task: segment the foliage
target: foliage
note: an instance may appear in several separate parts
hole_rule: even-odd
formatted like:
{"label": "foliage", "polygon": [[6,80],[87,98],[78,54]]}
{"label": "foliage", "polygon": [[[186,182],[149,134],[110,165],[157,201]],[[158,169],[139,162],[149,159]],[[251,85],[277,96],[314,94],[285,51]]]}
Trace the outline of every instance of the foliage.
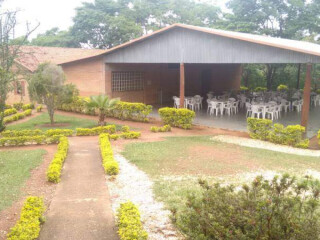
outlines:
{"label": "foliage", "polygon": [[263,87],[257,87],[253,90],[256,92],[260,92],[267,91],[267,88]]}
{"label": "foliage", "polygon": [[122,126],[121,131],[125,133],[129,132],[130,131],[130,127],[126,125],[124,126]]}
{"label": "foliage", "polygon": [[34,104],[30,103],[32,104],[25,104],[22,106],[22,110],[24,110],[24,111],[28,109],[34,109],[35,105],[34,107]]}
{"label": "foliage", "polygon": [[68,98],[72,99],[73,95],[72,96],[73,92],[69,92],[70,95],[66,95],[65,89],[70,88],[70,84],[64,85],[65,80],[65,76],[63,71],[61,67],[50,63],[41,63],[38,67],[34,73],[29,80],[29,85],[28,87],[30,98],[40,103],[44,103],[46,105],[50,119],[51,124],[55,123],[54,122],[54,111],[59,100],[60,99],[64,99]]}
{"label": "foliage", "polygon": [[23,105],[25,105],[21,102],[17,103],[14,103],[13,106],[15,108],[18,110],[21,110]]}
{"label": "foliage", "polygon": [[248,87],[244,86],[240,86],[240,91],[248,91],[250,89]]}
{"label": "foliage", "polygon": [[44,135],[44,132],[42,130],[38,129],[31,130],[27,129],[23,130],[8,130],[1,132],[0,136],[1,135],[3,137],[12,137],[27,136],[31,136]]}
{"label": "foliage", "polygon": [[72,136],[73,134],[73,130],[71,129],[51,129],[47,130],[45,134],[46,134],[46,136],[50,137],[55,135],[68,136]]}
{"label": "foliage", "polygon": [[138,208],[131,202],[125,202],[127,203],[122,203],[117,211],[118,222],[118,226],[119,230],[118,231],[120,238],[120,240],[147,240],[148,236],[147,232],[143,229],[143,226],[141,222],[140,215]]}
{"label": "foliage", "polygon": [[63,136],[60,136],[59,140],[58,149],[54,156],[54,157],[50,164],[48,168],[47,175],[47,177],[48,181],[52,182],[57,183],[60,181],[61,172],[63,165],[64,162],[67,156],[68,149],[69,147],[69,143],[67,137]]}
{"label": "foliage", "polygon": [[195,112],[187,109],[179,109],[166,107],[164,108],[160,108],[158,111],[161,118],[164,123],[164,124],[168,124],[172,126],[179,127],[185,129],[190,129],[192,125],[192,122],[195,116]]}
{"label": "foliage", "polygon": [[125,102],[119,101],[114,107],[107,112],[107,116],[112,117],[114,117],[123,120],[130,120],[142,122],[147,122],[148,120],[148,116],[151,112],[152,110],[152,106],[141,103],[137,103]]}
{"label": "foliage", "polygon": [[11,122],[19,120],[25,118],[26,116],[30,116],[32,114],[32,110],[30,109],[28,109],[21,113],[22,112],[17,113],[13,115],[7,116],[9,117],[4,118],[3,122],[5,123],[3,124],[11,123]]}
{"label": "foliage", "polygon": [[288,91],[289,89],[287,85],[281,84],[277,87],[278,92],[279,91]]}
{"label": "foliage", "polygon": [[87,102],[87,105],[88,109],[97,109],[98,111],[99,119],[98,123],[100,126],[104,126],[105,124],[105,118],[107,111],[113,108],[119,101],[119,99],[108,99],[110,98],[106,95],[101,95],[97,96],[92,96],[90,97],[90,101]]}
{"label": "foliage", "polygon": [[171,127],[168,123],[167,125],[165,125],[161,127],[152,126],[150,129],[151,131],[156,133],[157,132],[169,132],[171,131]]}
{"label": "foliage", "polygon": [[241,190],[237,190],[233,185],[223,186],[217,183],[212,186],[205,181],[199,180],[199,183],[202,187],[202,193],[193,194],[191,193],[188,197],[184,208],[180,211],[173,210],[174,215],[173,219],[177,226],[191,239],[207,240],[212,239],[289,239],[304,240],[319,239],[320,234],[319,201],[320,185],[319,181],[308,177],[299,180],[285,173],[282,177],[276,176],[271,180],[266,180],[261,177],[256,177],[250,185],[244,184]]}
{"label": "foliage", "polygon": [[68,103],[62,102],[59,106],[58,104],[57,109],[65,111],[72,112],[83,113],[91,115],[95,115],[95,111],[87,108],[87,104],[90,100],[91,99],[87,97],[83,97],[76,95],[71,99],[71,102],[66,102]]}
{"label": "foliage", "polygon": [[320,94],[320,89],[317,89],[316,92],[318,94]]}
{"label": "foliage", "polygon": [[34,144],[47,144],[56,143],[58,142],[61,135],[54,135],[50,137],[48,137],[44,135],[36,135],[32,136],[26,136],[8,137],[4,137],[0,138],[0,146],[20,146]]}
{"label": "foliage", "polygon": [[114,134],[116,131],[116,126],[114,125],[108,125],[106,126],[101,126],[93,128],[77,128],[76,131],[76,135],[79,136],[90,136],[99,135],[103,133],[105,133]]}
{"label": "foliage", "polygon": [[298,125],[289,125],[285,127],[281,124],[275,124],[273,125],[271,120],[265,119],[248,118],[247,120],[249,133],[251,138],[255,139],[266,140],[274,143],[296,147],[301,148],[309,148],[309,139],[302,139],[305,132],[305,127]]}
{"label": "foliage", "polygon": [[99,136],[99,140],[100,148],[102,159],[102,164],[106,173],[109,175],[117,175],[119,172],[119,167],[118,162],[116,162],[114,158],[113,153],[109,139],[109,134],[100,134]]}
{"label": "foliage", "polygon": [[42,106],[41,103],[38,107],[37,105],[36,111],[38,112],[42,112]]}
{"label": "foliage", "polygon": [[130,131],[129,132],[125,132],[121,133],[120,137],[126,139],[138,139],[141,135],[141,133],[140,132]]}
{"label": "foliage", "polygon": [[4,110],[4,117],[6,117],[17,113],[17,110],[15,108],[12,108]]}
{"label": "foliage", "polygon": [[38,239],[40,231],[40,226],[42,222],[42,218],[45,211],[45,207],[43,199],[39,197],[31,196],[26,199],[26,200],[21,211],[20,218],[14,227],[12,228],[7,236],[9,240],[27,240]]}

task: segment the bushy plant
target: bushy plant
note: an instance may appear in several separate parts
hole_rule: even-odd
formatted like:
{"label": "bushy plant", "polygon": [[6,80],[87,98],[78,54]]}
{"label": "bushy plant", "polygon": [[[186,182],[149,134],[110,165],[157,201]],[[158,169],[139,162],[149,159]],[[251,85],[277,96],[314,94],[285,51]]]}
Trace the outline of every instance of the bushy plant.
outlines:
{"label": "bushy plant", "polygon": [[4,112],[4,117],[6,117],[17,113],[17,110],[14,108],[9,108],[11,109],[6,109]]}
{"label": "bushy plant", "polygon": [[124,132],[129,132],[130,131],[130,127],[126,125],[124,126],[122,126],[121,131]]}
{"label": "bushy plant", "polygon": [[290,88],[286,85],[281,84],[281,86],[280,84],[277,88],[278,91],[288,91],[289,89]]}
{"label": "bushy plant", "polygon": [[47,130],[45,134],[50,137],[51,136],[55,135],[68,136],[72,136],[73,134],[73,130],[71,129],[50,129],[48,130]]}
{"label": "bushy plant", "polygon": [[273,124],[272,120],[266,119],[248,118],[247,121],[249,133],[251,138],[256,139],[264,140],[268,140],[270,132],[272,128],[272,124]]}
{"label": "bushy plant", "polygon": [[25,118],[26,116],[30,116],[32,114],[32,110],[30,109],[28,109],[21,113],[17,113],[9,116],[3,119],[5,120],[3,120],[4,124],[5,124],[19,120]]}
{"label": "bushy plant", "polygon": [[141,136],[141,132],[129,131],[130,132],[125,132],[121,133],[121,138],[128,139],[137,139]]}
{"label": "bushy plant", "polygon": [[102,164],[106,173],[109,175],[117,175],[119,172],[119,167],[118,162],[116,162],[114,158],[113,153],[109,139],[109,134],[100,134],[99,137],[100,148],[102,159]]}
{"label": "bushy plant", "polygon": [[117,212],[118,222],[118,226],[119,230],[118,231],[120,239],[121,240],[147,240],[148,236],[147,232],[143,229],[143,226],[141,222],[140,215],[138,208],[131,202],[121,203]]}
{"label": "bushy plant", "polygon": [[168,124],[161,127],[153,126],[150,128],[151,131],[156,133],[159,132],[170,132],[171,130],[171,126]]}
{"label": "bushy plant", "polygon": [[48,137],[44,135],[36,135],[32,136],[26,136],[8,137],[4,137],[0,138],[0,146],[17,146],[28,145],[37,144],[37,145],[41,144],[45,144],[58,143],[61,136],[62,135],[56,135]]}
{"label": "bushy plant", "polygon": [[32,136],[43,135],[46,133],[39,129],[30,130],[26,129],[24,130],[7,130],[0,133],[2,137],[11,137],[28,136]]}
{"label": "bushy plant", "polygon": [[98,135],[104,133],[114,134],[116,131],[116,126],[114,125],[108,125],[106,126],[101,126],[93,128],[76,128],[76,135],[79,136],[93,136]]}
{"label": "bushy plant", "polygon": [[316,92],[318,94],[320,94],[320,89],[317,89]]}
{"label": "bushy plant", "polygon": [[240,239],[276,239],[305,240],[315,240],[320,239],[320,226],[319,203],[320,185],[319,181],[308,177],[299,180],[286,174],[280,177],[278,175],[271,180],[266,180],[261,177],[257,177],[250,185],[244,184],[240,190],[231,185],[227,186],[223,186],[216,184],[212,186],[204,181],[199,181],[202,188],[202,192],[196,194],[190,193],[185,202],[185,206],[181,209],[172,209],[174,221],[179,228],[189,239],[206,240],[223,239],[227,240]]}
{"label": "bushy plant", "polygon": [[112,117],[114,117],[123,120],[130,120],[143,122],[147,122],[148,120],[148,115],[150,114],[152,110],[152,106],[141,103],[135,103],[118,101],[113,108],[107,111],[107,116]]}
{"label": "bushy plant", "polygon": [[45,210],[45,206],[42,198],[32,196],[27,198],[25,202],[21,211],[20,218],[14,227],[10,231],[7,236],[7,240],[29,240],[38,239],[40,231],[40,226],[42,222],[42,218]]}
{"label": "bushy plant", "polygon": [[68,149],[69,147],[69,143],[67,137],[63,136],[60,136],[59,139],[58,149],[54,156],[54,157],[49,166],[46,175],[47,173],[47,180],[51,182],[58,183],[60,180],[61,172],[63,165],[64,162],[67,156]]}
{"label": "bushy plant", "polygon": [[158,111],[161,118],[164,123],[164,124],[181,128],[185,129],[189,129],[192,127],[192,123],[195,116],[195,112],[187,109],[179,109],[166,107],[164,108],[160,108]]}
{"label": "bushy plant", "polygon": [[24,111],[28,109],[34,109],[34,104],[30,103],[32,104],[25,104],[22,106],[22,110],[24,110]]}
{"label": "bushy plant", "polygon": [[6,103],[4,109],[7,110],[5,109],[9,109],[14,108],[11,106],[13,105],[7,104]]}
{"label": "bushy plant", "polygon": [[248,87],[244,86],[240,86],[240,91],[248,91],[250,89]]}
{"label": "bushy plant", "polygon": [[267,91],[267,88],[265,87],[257,87],[253,90],[256,92],[262,92]]}
{"label": "bushy plant", "polygon": [[15,109],[20,110],[22,109],[23,103],[21,102],[17,103],[14,103],[13,106]]}
{"label": "bushy plant", "polygon": [[36,111],[38,112],[42,112],[42,108],[43,108],[41,104],[37,106]]}

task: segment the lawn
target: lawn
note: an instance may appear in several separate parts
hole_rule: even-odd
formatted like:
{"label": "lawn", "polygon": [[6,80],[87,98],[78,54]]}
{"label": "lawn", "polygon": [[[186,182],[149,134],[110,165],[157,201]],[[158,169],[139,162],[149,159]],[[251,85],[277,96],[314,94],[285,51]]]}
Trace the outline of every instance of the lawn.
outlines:
{"label": "lawn", "polygon": [[210,140],[209,136],[197,136],[195,137],[170,137],[165,139],[165,141],[142,143],[131,143],[126,145],[124,149],[123,154],[126,158],[148,174],[154,180],[154,191],[157,198],[165,203],[168,208],[181,208],[185,202],[186,196],[191,193],[196,193],[202,190],[197,183],[200,178],[205,179],[212,183],[217,181],[225,183],[229,183],[240,184],[246,182],[250,176],[254,176],[265,171],[275,171],[281,173],[287,172],[298,175],[305,174],[306,170],[320,171],[320,162],[319,158],[294,155],[281,153],[265,150],[244,147]]}
{"label": "lawn", "polygon": [[[9,126],[5,129],[9,130],[13,130],[34,129],[40,129],[45,130],[57,128],[70,129],[76,130],[74,129],[79,128],[91,128],[97,126],[97,121],[92,120],[88,119],[74,117],[70,116],[66,116],[57,114],[54,115],[55,121],[58,125],[53,127],[49,126],[40,126],[43,125],[48,124],[50,123],[49,116],[47,113],[42,113],[42,114],[33,118],[32,118],[28,121],[21,123]],[[63,124],[62,126],[60,125]]]}
{"label": "lawn", "polygon": [[9,206],[16,200],[18,199],[21,194],[21,189],[26,181],[30,176],[31,170],[35,168],[41,164],[43,159],[43,155],[47,152],[44,150],[30,150],[26,151],[18,150],[13,151],[1,151],[0,154],[0,211]]}

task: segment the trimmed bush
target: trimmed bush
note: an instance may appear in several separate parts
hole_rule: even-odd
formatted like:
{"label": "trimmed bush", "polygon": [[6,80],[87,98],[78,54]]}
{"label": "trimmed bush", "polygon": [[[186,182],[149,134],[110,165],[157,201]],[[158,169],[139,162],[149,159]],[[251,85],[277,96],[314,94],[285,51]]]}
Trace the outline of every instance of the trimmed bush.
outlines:
{"label": "trimmed bush", "polygon": [[319,199],[320,186],[319,181],[309,177],[305,177],[299,180],[287,174],[281,177],[277,176],[270,180],[263,179],[261,176],[256,178],[251,183],[243,185],[241,189],[236,189],[233,185],[225,186],[219,184],[211,185],[204,181],[199,181],[201,191],[191,192],[184,201],[184,206],[178,209],[172,209],[173,215],[173,220],[180,230],[186,235],[187,239],[211,240],[212,239],[225,239],[229,240],[234,239],[269,239],[312,240],[319,239],[320,233],[320,218],[319,211],[320,203]]}
{"label": "trimmed bush", "polygon": [[281,86],[280,84],[277,88],[278,91],[288,91],[289,89],[290,88],[286,85],[281,84]]}
{"label": "trimmed bush", "polygon": [[17,110],[14,108],[9,108],[11,109],[6,109],[4,112],[4,117],[6,117],[17,113]]}
{"label": "trimmed bush", "polygon": [[122,126],[121,131],[124,132],[129,132],[130,131],[130,127],[126,125],[124,126]]}
{"label": "trimmed bush", "polygon": [[73,130],[69,129],[50,129],[46,131],[46,135],[50,137],[51,136],[57,135],[68,136],[72,136],[73,134]]}
{"label": "trimmed bush", "polygon": [[109,139],[109,134],[100,134],[99,137],[100,148],[102,159],[102,164],[106,173],[109,175],[117,175],[119,172],[119,166],[117,162],[116,162],[114,158],[113,153]]}
{"label": "trimmed bush", "polygon": [[269,139],[269,135],[272,128],[272,124],[273,124],[272,120],[266,119],[248,118],[247,120],[248,128],[250,135],[250,137],[254,139],[267,140]]}
{"label": "trimmed bush", "polygon": [[37,106],[36,111],[38,112],[42,112],[42,107],[43,109],[42,105],[38,105],[40,106]]}
{"label": "trimmed bush", "polygon": [[128,132],[123,132],[120,136],[122,137],[120,138],[129,139],[137,139],[141,136],[141,132],[130,131]]}
{"label": "trimmed bush", "polygon": [[22,106],[22,110],[24,110],[24,111],[28,109],[34,109],[34,104],[25,104]]}
{"label": "trimmed bush", "polygon": [[32,196],[27,198],[25,202],[21,211],[20,218],[17,222],[15,226],[11,229],[7,236],[9,240],[30,240],[37,239],[39,236],[41,223],[43,222],[42,219],[45,209],[44,203],[42,198]]}
{"label": "trimmed bush", "polygon": [[20,110],[22,109],[23,103],[21,102],[19,103],[14,103],[13,106],[15,109]]}
{"label": "trimmed bush", "polygon": [[116,126],[114,125],[108,125],[106,126],[101,126],[93,128],[76,128],[76,135],[79,136],[91,136],[98,135],[104,133],[114,134],[116,131]]}
{"label": "trimmed bush", "polygon": [[68,149],[69,147],[69,143],[67,137],[63,136],[60,136],[59,140],[58,149],[55,155],[48,168],[47,175],[47,180],[51,182],[58,183],[60,180],[61,172],[63,165],[64,162],[67,156]]}
{"label": "trimmed bush", "polygon": [[127,203],[122,203],[117,211],[118,223],[117,222],[120,240],[147,240],[148,236],[147,232],[143,229],[143,226],[141,222],[140,215],[138,208],[131,202],[125,202]]}
{"label": "trimmed bush", "polygon": [[4,118],[4,124],[5,124],[16,121],[20,119],[22,119],[26,117],[26,116],[30,116],[32,114],[32,110],[30,109],[28,109],[21,113],[17,113],[10,116]]}
{"label": "trimmed bush", "polygon": [[305,127],[298,125],[289,125],[285,127],[281,124],[275,124],[273,125],[271,120],[264,119],[248,118],[247,120],[249,133],[251,138],[255,139],[266,140],[278,144],[286,145],[295,147],[300,148],[309,148],[309,139],[303,139],[303,135],[305,132]]}
{"label": "trimmed bush", "polygon": [[185,129],[190,129],[192,125],[193,120],[195,116],[195,112],[187,109],[179,109],[166,107],[164,108],[160,108],[158,111],[161,118],[164,123],[173,126]]}
{"label": "trimmed bush", "polygon": [[148,116],[151,112],[152,110],[152,106],[141,103],[137,103],[125,102],[119,101],[112,109],[107,112],[107,116],[112,117],[114,117],[123,120],[130,120],[143,122],[147,122],[148,120]]}
{"label": "trimmed bush", "polygon": [[62,135],[56,135],[49,137],[48,137],[44,135],[36,135],[34,136],[28,136],[8,137],[4,137],[0,138],[0,146],[16,146],[29,145],[36,144],[38,145],[43,144],[47,144],[58,143],[61,136]]}
{"label": "trimmed bush", "polygon": [[152,126],[150,129],[151,131],[156,133],[159,132],[170,132],[171,130],[171,126],[169,125],[165,125],[161,127]]}
{"label": "trimmed bush", "polygon": [[36,130],[6,130],[0,133],[2,137],[11,137],[28,136],[32,136],[43,135],[46,133],[39,129],[34,129]]}
{"label": "trimmed bush", "polygon": [[267,91],[267,88],[265,87],[256,87],[254,90],[254,92],[262,92]]}

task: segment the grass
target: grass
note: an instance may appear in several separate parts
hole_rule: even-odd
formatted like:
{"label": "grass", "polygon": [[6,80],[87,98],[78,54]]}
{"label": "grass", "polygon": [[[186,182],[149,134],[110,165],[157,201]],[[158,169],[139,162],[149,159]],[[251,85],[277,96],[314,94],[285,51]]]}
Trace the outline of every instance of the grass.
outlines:
{"label": "grass", "polygon": [[25,151],[21,150],[9,151],[1,151],[0,154],[0,211],[11,205],[14,201],[18,199],[21,194],[21,189],[30,175],[31,170],[35,168],[41,164],[43,159],[43,155],[47,152],[44,150],[38,149],[40,150],[31,150]]}
{"label": "grass", "polygon": [[282,153],[259,149],[244,147],[210,140],[209,136],[196,136],[194,137],[167,137],[165,141],[142,143],[131,143],[126,145],[124,149],[123,154],[128,160],[135,164],[152,178],[154,182],[154,192],[157,199],[164,202],[169,209],[176,208],[178,209],[184,207],[187,194],[200,192],[201,189],[197,183],[199,178],[205,179],[210,183],[218,181],[224,183],[233,183],[238,185],[247,181],[247,174],[256,173],[262,171],[275,171],[281,173],[287,172],[297,175],[305,174],[306,170],[310,170],[320,171],[319,157],[308,157]]}
{"label": "grass", "polygon": [[55,121],[55,123],[59,124],[60,123],[64,123],[68,124],[67,126],[63,126],[41,127],[38,125],[48,124],[50,123],[49,116],[47,113],[42,113],[42,114],[33,118],[32,118],[28,121],[21,123],[9,126],[5,129],[9,130],[13,130],[34,129],[40,129],[45,130],[57,128],[67,129],[71,129],[75,130],[77,128],[89,128],[96,127],[97,125],[97,121],[92,120],[88,119],[79,118],[71,116],[67,116],[56,114],[54,115]]}

